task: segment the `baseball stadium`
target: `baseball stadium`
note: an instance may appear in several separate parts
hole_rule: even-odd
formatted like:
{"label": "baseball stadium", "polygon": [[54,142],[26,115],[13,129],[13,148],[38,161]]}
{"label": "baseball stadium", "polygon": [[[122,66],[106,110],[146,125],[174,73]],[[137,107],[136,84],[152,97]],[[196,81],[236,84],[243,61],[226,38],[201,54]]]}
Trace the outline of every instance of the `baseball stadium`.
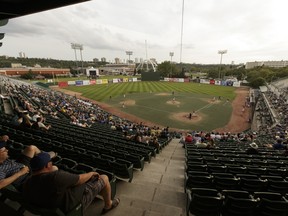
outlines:
{"label": "baseball stadium", "polygon": [[[1,68],[0,73],[0,211],[2,216],[94,216],[98,215],[117,216],[131,215],[138,216],[283,216],[288,216],[288,131],[287,107],[288,99],[288,77],[283,76],[273,80],[272,75],[256,88],[233,76],[211,77],[194,77],[190,74],[181,77],[163,76],[156,69],[157,65],[153,63],[149,72],[140,67],[141,72],[132,76],[111,76],[91,74],[88,68],[81,75],[69,76],[69,69],[47,69],[45,73],[36,67],[32,69],[14,69]],[[36,3],[29,0],[11,3],[4,1],[5,10],[0,8],[0,21],[81,2],[77,0],[70,1],[50,2],[40,1]],[[32,71],[40,77],[47,74],[54,79],[34,80],[21,79]],[[54,76],[56,72],[62,75],[55,81]],[[2,26],[8,23],[0,22]]]}

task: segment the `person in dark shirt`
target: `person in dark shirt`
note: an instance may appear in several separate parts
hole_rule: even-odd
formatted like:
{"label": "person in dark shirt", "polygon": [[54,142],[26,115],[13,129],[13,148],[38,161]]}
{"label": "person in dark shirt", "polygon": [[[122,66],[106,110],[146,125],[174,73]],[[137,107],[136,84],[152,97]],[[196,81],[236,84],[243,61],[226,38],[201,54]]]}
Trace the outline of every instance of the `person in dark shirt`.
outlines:
{"label": "person in dark shirt", "polygon": [[278,150],[284,150],[285,148],[286,147],[282,144],[282,140],[280,139],[279,138],[275,144],[273,144],[273,149]]}
{"label": "person in dark shirt", "polygon": [[28,202],[37,206],[45,208],[60,208],[63,212],[67,213],[77,206],[81,202],[84,210],[90,205],[97,195],[101,195],[103,197],[105,205],[102,211],[102,215],[119,205],[121,199],[117,198],[111,201],[111,189],[108,176],[104,175],[100,175],[96,172],[91,172],[79,175],[60,170],[57,167],[53,165],[51,160],[47,153],[43,152],[36,156],[31,160],[32,176],[28,178],[23,187],[23,195]]}

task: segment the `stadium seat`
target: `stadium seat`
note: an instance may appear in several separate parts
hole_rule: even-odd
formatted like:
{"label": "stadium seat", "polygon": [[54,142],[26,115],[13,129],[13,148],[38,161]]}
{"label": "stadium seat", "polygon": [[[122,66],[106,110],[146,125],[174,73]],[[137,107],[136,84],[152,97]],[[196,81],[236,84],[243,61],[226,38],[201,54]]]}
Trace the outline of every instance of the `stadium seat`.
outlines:
{"label": "stadium seat", "polygon": [[114,161],[110,161],[110,164],[112,168],[114,174],[119,178],[124,179],[128,179],[129,182],[131,182],[133,178],[133,164],[130,162],[122,159],[118,159]]}
{"label": "stadium seat", "polygon": [[214,184],[213,183],[213,178],[210,176],[188,176],[188,178],[186,182],[186,189],[195,188],[215,188]]}
{"label": "stadium seat", "polygon": [[133,168],[140,169],[142,171],[144,168],[144,157],[140,156],[141,155],[129,154],[125,154],[125,160],[130,161],[132,164],[133,162]]}
{"label": "stadium seat", "polygon": [[253,196],[255,199],[259,199],[260,200],[264,198],[270,200],[278,201],[282,201],[284,200],[283,196],[279,193],[267,192],[255,192]]}
{"label": "stadium seat", "polygon": [[224,201],[222,215],[225,216],[244,216],[242,215],[249,216],[253,216],[255,215],[257,204],[258,206],[257,200],[256,200],[252,198],[237,198],[227,195],[229,196],[226,196]]}
{"label": "stadium seat", "polygon": [[198,193],[201,193],[202,195],[197,194],[197,192],[192,190],[187,192],[187,203],[186,207],[187,211],[187,215],[193,214],[191,215],[214,216],[220,216],[221,209],[223,201],[221,197],[222,196],[217,195],[217,194],[213,196],[208,195],[212,192],[209,191],[207,195],[204,195],[203,191]]}
{"label": "stadium seat", "polygon": [[241,178],[240,184],[240,188],[245,191],[252,192],[266,191],[268,183],[269,182],[265,179],[266,180],[257,179],[253,179]]}
{"label": "stadium seat", "polygon": [[228,177],[214,176],[214,184],[217,190],[221,191],[224,190],[236,190],[240,187],[239,186],[240,179],[239,179],[232,177]]}
{"label": "stadium seat", "polygon": [[288,214],[288,203],[287,201],[271,200],[265,198],[261,198],[263,199],[260,199],[259,206],[258,206],[256,214],[260,216],[287,216]]}

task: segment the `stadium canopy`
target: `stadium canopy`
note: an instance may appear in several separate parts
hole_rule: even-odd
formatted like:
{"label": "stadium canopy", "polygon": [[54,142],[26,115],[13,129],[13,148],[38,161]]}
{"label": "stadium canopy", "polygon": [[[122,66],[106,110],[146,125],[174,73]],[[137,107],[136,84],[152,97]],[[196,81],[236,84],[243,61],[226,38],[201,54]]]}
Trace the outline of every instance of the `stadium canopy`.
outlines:
{"label": "stadium canopy", "polygon": [[39,12],[57,8],[70,5],[85,2],[90,0],[0,0],[0,20],[5,20],[22,16]]}

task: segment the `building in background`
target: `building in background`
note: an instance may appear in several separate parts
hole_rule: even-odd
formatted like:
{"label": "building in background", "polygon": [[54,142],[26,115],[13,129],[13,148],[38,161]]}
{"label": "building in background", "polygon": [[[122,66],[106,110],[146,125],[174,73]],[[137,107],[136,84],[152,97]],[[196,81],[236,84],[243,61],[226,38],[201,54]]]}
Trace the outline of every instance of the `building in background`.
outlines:
{"label": "building in background", "polygon": [[257,67],[263,67],[261,66],[276,68],[287,67],[288,65],[288,61],[284,61],[282,60],[280,61],[259,61],[251,62],[247,62],[245,66],[245,69],[251,69]]}

